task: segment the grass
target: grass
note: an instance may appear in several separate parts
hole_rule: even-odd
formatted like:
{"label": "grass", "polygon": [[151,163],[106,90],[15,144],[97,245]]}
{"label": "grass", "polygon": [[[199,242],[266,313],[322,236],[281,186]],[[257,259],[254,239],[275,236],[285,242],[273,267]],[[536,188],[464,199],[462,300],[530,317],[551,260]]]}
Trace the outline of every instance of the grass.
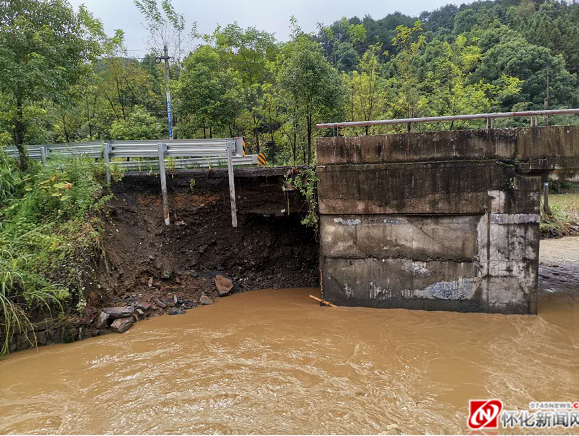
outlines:
{"label": "grass", "polygon": [[35,163],[25,175],[16,169],[15,163],[0,154],[0,356],[9,353],[11,340],[15,333],[33,331],[33,321],[38,315],[56,312],[61,314],[83,308],[82,273],[84,266],[89,263],[85,256],[94,248],[99,246],[100,222],[98,215],[109,197],[103,187],[104,177],[104,165],[95,165],[93,159],[78,156],[51,160],[45,167]]}
{"label": "grass", "polygon": [[566,213],[571,221],[579,222],[579,192],[575,193],[557,194],[550,195],[549,198],[550,205],[556,206]]}
{"label": "grass", "polygon": [[559,237],[575,234],[573,226],[579,225],[579,186],[576,184],[570,184],[564,189],[562,189],[563,193],[549,194],[549,203],[552,213],[549,217],[543,211],[541,214],[541,234],[545,237]]}

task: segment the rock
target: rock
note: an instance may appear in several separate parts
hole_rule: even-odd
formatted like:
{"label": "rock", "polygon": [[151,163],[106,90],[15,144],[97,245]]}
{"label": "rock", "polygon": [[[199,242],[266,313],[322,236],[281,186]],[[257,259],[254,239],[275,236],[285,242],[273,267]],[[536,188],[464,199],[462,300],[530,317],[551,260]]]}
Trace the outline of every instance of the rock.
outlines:
{"label": "rock", "polygon": [[190,276],[194,278],[197,278],[199,275],[197,271],[193,270],[190,272]]}
{"label": "rock", "polygon": [[155,302],[159,308],[164,309],[166,306],[166,304],[162,302],[159,298],[155,298]]}
{"label": "rock", "polygon": [[37,344],[40,345],[45,345],[47,341],[47,336],[45,332],[43,331],[41,331],[37,333]]}
{"label": "rock", "polygon": [[137,311],[136,312],[139,317],[139,318],[143,319],[145,316],[145,314],[143,310],[139,308],[135,310]]}
{"label": "rock", "polygon": [[153,285],[153,277],[151,277],[152,278],[149,278],[148,282],[148,286],[150,289]]}
{"label": "rock", "polygon": [[231,280],[221,275],[216,275],[215,278],[215,285],[217,289],[219,296],[223,296],[228,294],[233,288],[233,284]]}
{"label": "rock", "polygon": [[138,322],[139,318],[138,314],[134,313],[133,312],[132,319],[135,321],[133,322]]}
{"label": "rock", "polygon": [[174,307],[170,309],[168,313],[170,315],[175,315],[184,314],[185,312],[186,311],[182,308],[181,308]]}
{"label": "rock", "polygon": [[213,300],[209,297],[205,295],[202,295],[199,301],[201,305],[211,305],[213,304]]}
{"label": "rock", "polygon": [[111,307],[102,309],[103,312],[109,315],[109,318],[114,320],[114,319],[130,317],[133,313],[134,311],[134,307],[130,306],[125,306],[127,307]]}
{"label": "rock", "polygon": [[179,301],[177,296],[175,293],[173,296],[174,303],[177,304],[178,304]]}
{"label": "rock", "polygon": [[146,311],[151,308],[151,304],[146,302],[138,302],[136,306],[138,310],[139,309],[143,311]]}
{"label": "rock", "polygon": [[195,303],[193,301],[189,300],[184,300],[183,303],[183,308],[186,309],[191,309],[196,307]]}
{"label": "rock", "polygon": [[132,317],[128,318],[121,318],[117,319],[112,323],[110,327],[111,327],[112,331],[119,333],[123,333],[126,331],[133,325],[134,321]]}
{"label": "rock", "polygon": [[107,322],[110,316],[109,314],[101,311],[96,320],[95,324],[96,328],[100,329],[108,327],[107,326]]}

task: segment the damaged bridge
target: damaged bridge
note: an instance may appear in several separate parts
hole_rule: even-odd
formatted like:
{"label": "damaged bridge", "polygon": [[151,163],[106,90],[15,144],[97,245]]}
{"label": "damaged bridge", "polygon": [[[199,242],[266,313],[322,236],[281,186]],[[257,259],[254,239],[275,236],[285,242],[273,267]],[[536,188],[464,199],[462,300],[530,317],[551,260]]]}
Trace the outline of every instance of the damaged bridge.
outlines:
{"label": "damaged bridge", "polygon": [[321,224],[321,242],[322,297],[338,305],[533,314],[537,312],[538,256],[539,252],[540,196],[542,182],[556,178],[574,178],[579,171],[579,126],[536,127],[531,128],[470,130],[349,137],[327,137],[317,139],[318,187]]}

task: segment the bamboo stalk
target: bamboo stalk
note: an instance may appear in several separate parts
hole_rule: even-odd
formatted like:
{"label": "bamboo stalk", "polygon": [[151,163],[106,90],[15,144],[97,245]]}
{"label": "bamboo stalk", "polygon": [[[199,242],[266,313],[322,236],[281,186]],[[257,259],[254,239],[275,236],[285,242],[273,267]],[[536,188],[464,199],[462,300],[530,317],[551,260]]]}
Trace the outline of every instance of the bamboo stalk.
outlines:
{"label": "bamboo stalk", "polygon": [[309,295],[309,298],[311,298],[317,301],[323,305],[329,307],[338,307],[333,304],[327,301],[320,298],[316,297],[312,295]]}

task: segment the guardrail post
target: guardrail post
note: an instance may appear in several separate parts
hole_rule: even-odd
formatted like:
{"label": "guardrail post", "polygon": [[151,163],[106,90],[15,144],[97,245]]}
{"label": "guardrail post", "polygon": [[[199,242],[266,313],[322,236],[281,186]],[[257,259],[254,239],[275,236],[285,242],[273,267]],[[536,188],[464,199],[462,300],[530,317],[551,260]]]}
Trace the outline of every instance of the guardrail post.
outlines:
{"label": "guardrail post", "polygon": [[43,165],[46,165],[47,159],[47,151],[46,147],[40,147],[41,156],[41,160]]}
{"label": "guardrail post", "polygon": [[158,148],[159,158],[159,165],[160,171],[161,185],[163,204],[163,211],[164,219],[166,226],[170,225],[170,220],[168,204],[167,191],[165,164],[164,160],[166,148],[166,144],[159,144]]}
{"label": "guardrail post", "polygon": [[111,179],[110,162],[111,142],[105,142],[104,144],[103,155],[105,164],[106,178],[107,184],[111,185]]}
{"label": "guardrail post", "polygon": [[232,155],[234,144],[232,140],[226,140],[226,149],[228,168],[229,184],[231,207],[232,223],[232,227],[237,227],[236,201],[234,179],[233,164],[232,159]]}

